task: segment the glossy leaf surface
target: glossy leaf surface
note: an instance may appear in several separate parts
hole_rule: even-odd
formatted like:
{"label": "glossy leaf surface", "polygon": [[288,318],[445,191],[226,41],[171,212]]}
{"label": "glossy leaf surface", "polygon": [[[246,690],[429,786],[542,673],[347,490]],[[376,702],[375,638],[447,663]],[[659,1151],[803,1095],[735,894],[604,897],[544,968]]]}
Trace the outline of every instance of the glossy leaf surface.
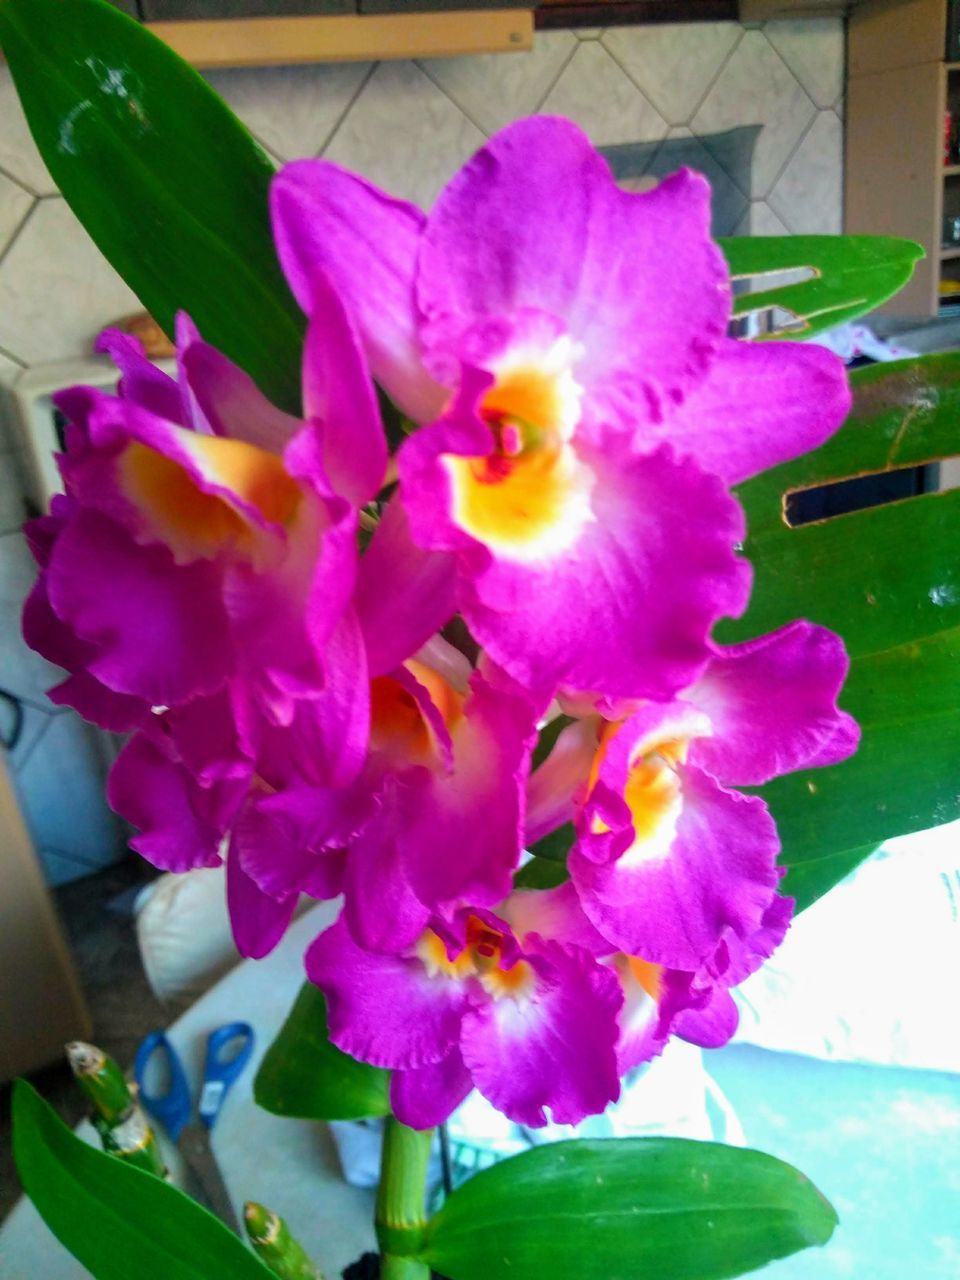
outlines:
{"label": "glossy leaf surface", "polygon": [[755,589],[747,617],[720,630],[724,641],[765,633],[796,617],[805,617],[839,631],[853,660],[841,703],[860,723],[864,736],[858,754],[840,766],[781,777],[761,790],[778,823],[788,875],[783,888],[808,905],[885,839],[960,818],[957,764],[960,759],[960,490],[923,495],[793,528],[783,519],[785,497],[789,492],[865,474],[930,463],[960,453],[960,353],[869,367],[852,375],[855,406],[842,430],[819,450],[750,481],[739,490],[748,516],[747,554],[755,568]]}
{"label": "glossy leaf surface", "polygon": [[273,166],[245,128],[199,74],[145,28],[102,0],[1,0],[0,41],[35,140],[55,182],[96,244],[169,335],[177,308],[188,310],[206,338],[249,372],[268,396],[290,411],[298,410],[300,352],[304,321],[282,277],[272,245],[266,198]]}
{"label": "glossy leaf surface", "polygon": [[18,1080],[13,1088],[14,1156],[23,1187],[51,1231],[97,1280],[205,1280],[229,1276],[233,1280],[266,1280],[271,1274],[223,1223],[167,1182],[87,1145],[67,1128],[52,1109],[25,1080]]}
{"label": "glossy leaf surface", "polygon": [[734,313],[737,317],[776,308],[789,312],[793,318],[788,329],[764,336],[762,340],[805,338],[868,313],[895,294],[910,279],[916,262],[925,255],[921,246],[909,240],[877,236],[789,236],[781,237],[735,237],[719,241],[734,279],[756,278],[806,268],[810,278],[740,295],[735,299]]}
{"label": "glossy leaf surface", "polygon": [[667,1277],[671,1280],[717,1280],[738,1275],[812,1245],[824,1244],[838,1221],[832,1207],[800,1172],[772,1157],[753,1151],[680,1139],[638,1138],[596,1141],[579,1140],[544,1145],[483,1170],[454,1192],[428,1226],[426,1257],[432,1267],[452,1280],[486,1280],[495,1275],[521,1280],[636,1280],[640,1277]]}
{"label": "glossy leaf surface", "polygon": [[277,1115],[318,1120],[353,1119],[389,1114],[389,1072],[357,1061],[336,1048],[328,1039],[325,1002],[321,991],[305,982],[282,1028],[264,1058],[255,1080],[254,1095],[258,1105]]}

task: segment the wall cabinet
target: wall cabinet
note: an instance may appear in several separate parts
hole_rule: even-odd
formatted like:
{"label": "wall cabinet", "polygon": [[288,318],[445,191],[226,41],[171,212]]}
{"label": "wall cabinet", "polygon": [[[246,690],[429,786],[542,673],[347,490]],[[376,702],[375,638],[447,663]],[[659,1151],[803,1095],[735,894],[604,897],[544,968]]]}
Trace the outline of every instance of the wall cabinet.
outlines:
{"label": "wall cabinet", "polygon": [[[848,34],[848,79],[846,105],[845,228],[848,233],[898,235],[918,241],[927,252],[907,286],[881,310],[888,314],[927,317],[940,313],[942,289],[960,288],[960,244],[944,244],[944,216],[960,217],[960,164],[945,163],[945,114],[949,106],[960,121],[960,68],[945,61],[947,0],[872,0],[851,12]],[[943,294],[944,305],[949,305],[949,293]]]}

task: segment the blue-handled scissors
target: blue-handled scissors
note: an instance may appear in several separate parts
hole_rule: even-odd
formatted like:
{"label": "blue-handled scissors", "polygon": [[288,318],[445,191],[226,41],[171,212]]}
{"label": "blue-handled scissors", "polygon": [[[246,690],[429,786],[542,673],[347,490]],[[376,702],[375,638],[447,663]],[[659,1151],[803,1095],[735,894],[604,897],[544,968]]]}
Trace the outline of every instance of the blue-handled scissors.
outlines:
{"label": "blue-handled scissors", "polygon": [[[196,1183],[200,1198],[218,1217],[239,1234],[240,1226],[210,1144],[210,1134],[230,1088],[249,1061],[254,1045],[254,1031],[248,1023],[236,1022],[216,1028],[207,1040],[202,1083],[198,1104],[198,1120],[193,1121],[190,1090],[181,1059],[163,1031],[153,1031],[141,1042],[135,1058],[134,1073],[141,1101],[151,1115],[164,1127],[183,1155]],[[151,1092],[147,1084],[149,1066],[156,1054],[161,1054],[169,1082],[165,1092]]]}

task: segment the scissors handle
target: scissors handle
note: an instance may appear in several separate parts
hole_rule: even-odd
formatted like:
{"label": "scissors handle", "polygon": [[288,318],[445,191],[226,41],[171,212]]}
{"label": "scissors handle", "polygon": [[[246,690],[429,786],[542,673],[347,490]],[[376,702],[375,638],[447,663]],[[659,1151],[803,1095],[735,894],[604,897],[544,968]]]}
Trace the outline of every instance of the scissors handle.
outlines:
{"label": "scissors handle", "polygon": [[235,1022],[219,1027],[211,1033],[207,1042],[202,1089],[198,1109],[201,1122],[209,1129],[213,1127],[230,1087],[241,1073],[249,1060],[254,1048],[254,1032],[252,1027],[244,1022]]}
{"label": "scissors handle", "polygon": [[[148,1034],[138,1047],[134,1065],[134,1075],[139,1091],[139,1098],[152,1116],[163,1125],[172,1140],[176,1142],[190,1117],[191,1106],[188,1082],[180,1058],[162,1030],[157,1030]],[[148,1065],[156,1052],[164,1057],[170,1084],[165,1093],[150,1093],[146,1085]]]}

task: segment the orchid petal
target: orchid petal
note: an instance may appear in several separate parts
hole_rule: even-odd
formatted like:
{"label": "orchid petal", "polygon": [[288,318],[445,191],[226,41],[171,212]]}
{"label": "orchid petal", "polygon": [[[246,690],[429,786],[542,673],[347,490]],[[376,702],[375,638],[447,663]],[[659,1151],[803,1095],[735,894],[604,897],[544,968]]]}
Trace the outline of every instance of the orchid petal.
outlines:
{"label": "orchid petal", "polygon": [[362,355],[359,340],[347,311],[325,274],[319,269],[314,273],[312,301],[303,357],[303,401],[305,418],[316,420],[322,425],[324,466],[333,489],[357,507],[372,501],[382,484],[388,459],[387,447],[375,391]]}
{"label": "orchid petal", "polygon": [[623,997],[614,974],[580,950],[532,938],[524,961],[531,969],[532,994],[497,998],[465,1013],[460,1043],[465,1063],[479,1091],[513,1122],[537,1128],[548,1124],[547,1106],[553,1123],[574,1124],[603,1109],[620,1095],[616,1063],[617,1015]]}
{"label": "orchid petal", "polygon": [[365,636],[371,677],[388,673],[414,654],[455,612],[455,568],[453,557],[443,552],[425,551],[411,539],[407,515],[399,499],[395,496],[387,506],[365,555],[361,558],[354,604]]}
{"label": "orchid petal", "polygon": [[761,638],[719,650],[698,681],[680,696],[709,715],[713,734],[692,744],[690,760],[728,785],[758,785],[791,770],[838,763],[856,751],[860,731],[852,718],[837,708],[836,700],[850,665],[841,638],[827,629],[801,619]]}
{"label": "orchid petal", "polygon": [[327,161],[303,160],[284,166],[271,183],[270,201],[275,241],[282,266],[293,293],[306,313],[312,308],[316,268],[324,270],[357,324],[373,376],[403,411],[417,421],[429,421],[437,414],[446,394],[428,375],[421,364],[413,290],[415,263],[425,216],[414,206],[388,196],[367,181]]}
{"label": "orchid petal", "polygon": [[305,955],[308,978],[326,995],[330,1039],[340,1050],[374,1066],[405,1070],[442,1062],[456,1045],[462,1016],[470,1001],[463,983],[442,975],[430,976],[419,958],[382,955],[357,947],[342,917],[313,942]]}
{"label": "orchid petal", "polygon": [[831,352],[814,344],[788,343],[764,344],[727,339],[720,345],[705,377],[696,383],[683,401],[661,421],[649,424],[646,439],[671,441],[681,453],[689,453],[703,469],[719,475],[728,484],[737,484],[764,470],[821,446],[844,422],[852,401],[842,361]]}
{"label": "orchid petal", "polygon": [[524,307],[536,308],[564,321],[574,340],[584,347],[580,369],[596,382],[629,376],[673,398],[701,370],[725,332],[729,310],[729,281],[724,261],[709,235],[709,187],[703,178],[683,169],[646,194],[627,194],[616,185],[608,166],[576,124],[549,116],[519,121],[500,132],[465,165],[442,192],[429,217],[418,262],[417,298],[427,324],[446,316],[505,315]]}
{"label": "orchid petal", "polygon": [[245,871],[232,846],[226,861],[226,888],[228,909],[234,941],[240,954],[248,958],[259,959],[270,953],[283,937],[296,909],[298,895],[294,893],[278,899],[262,891],[255,881]]}
{"label": "orchid petal", "polygon": [[464,1064],[459,1049],[454,1049],[440,1062],[416,1069],[397,1071],[392,1075],[390,1093],[391,1108],[400,1122],[416,1129],[429,1129],[445,1122],[473,1089],[472,1079]]}

